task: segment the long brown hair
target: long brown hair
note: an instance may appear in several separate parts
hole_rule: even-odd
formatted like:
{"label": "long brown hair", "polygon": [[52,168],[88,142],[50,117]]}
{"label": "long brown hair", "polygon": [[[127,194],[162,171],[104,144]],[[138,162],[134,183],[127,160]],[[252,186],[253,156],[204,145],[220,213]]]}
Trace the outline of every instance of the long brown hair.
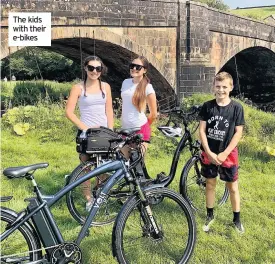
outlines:
{"label": "long brown hair", "polygon": [[[96,56],[89,56],[85,58],[84,63],[84,69],[87,66],[90,61],[98,61],[100,62],[103,69],[101,73],[101,74],[98,79],[99,81],[100,89],[102,93],[102,96],[104,99],[105,95],[103,92],[101,85],[101,76],[107,72],[107,70],[106,66],[105,66],[100,58]],[[85,98],[87,96],[86,93],[86,87],[87,77],[87,73],[85,70],[84,81],[84,94]]]}
{"label": "long brown hair", "polygon": [[133,105],[136,107],[139,112],[146,109],[146,88],[149,83],[150,83],[150,79],[147,76],[148,69],[149,67],[149,63],[147,59],[143,56],[138,56],[138,57],[134,59],[138,59],[142,61],[143,66],[147,71],[144,75],[142,79],[138,84],[134,94],[132,100]]}

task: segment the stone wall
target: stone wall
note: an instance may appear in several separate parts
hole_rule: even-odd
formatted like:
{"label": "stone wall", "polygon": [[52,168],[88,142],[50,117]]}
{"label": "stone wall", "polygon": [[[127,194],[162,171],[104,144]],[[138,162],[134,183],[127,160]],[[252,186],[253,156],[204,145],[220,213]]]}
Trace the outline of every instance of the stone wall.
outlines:
{"label": "stone wall", "polygon": [[[75,50],[79,48],[77,43],[80,38],[87,38],[87,45],[92,45],[88,40],[93,38],[92,32],[96,33],[95,38],[105,42],[106,49],[116,46],[125,49],[121,54],[127,55],[130,59],[132,55],[127,50],[134,54],[141,54],[147,56],[156,72],[162,75],[168,84],[159,83],[165,87],[161,91],[176,88],[176,92],[180,98],[195,92],[210,91],[215,74],[235,55],[251,47],[261,46],[275,52],[275,27],[261,22],[220,11],[197,2],[181,0],[159,0],[155,1],[127,0],[96,0],[92,1],[84,0],[58,0],[54,1],[40,0],[33,1],[21,0],[2,0],[1,5],[1,38],[2,58],[8,55],[7,34],[7,17],[9,11],[44,12],[52,12],[52,28],[53,42],[60,46],[73,42]],[[9,53],[16,52],[17,48],[9,49]],[[69,39],[67,43],[60,41],[65,38]],[[92,48],[88,47],[83,48],[88,52]]]}

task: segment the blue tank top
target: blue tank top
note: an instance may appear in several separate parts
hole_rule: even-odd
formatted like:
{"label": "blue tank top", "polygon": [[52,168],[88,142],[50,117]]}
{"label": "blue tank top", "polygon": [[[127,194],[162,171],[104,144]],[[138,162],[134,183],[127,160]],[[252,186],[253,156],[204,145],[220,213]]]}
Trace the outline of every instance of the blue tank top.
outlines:
{"label": "blue tank top", "polygon": [[81,94],[78,100],[78,103],[80,111],[80,119],[86,126],[90,127],[94,127],[103,126],[107,127],[106,105],[106,99],[107,95],[106,94],[105,86],[106,85],[102,84],[102,89],[105,96],[103,99],[102,92],[95,94],[90,94],[86,93],[87,96],[84,96],[84,88],[85,87],[81,86]]}

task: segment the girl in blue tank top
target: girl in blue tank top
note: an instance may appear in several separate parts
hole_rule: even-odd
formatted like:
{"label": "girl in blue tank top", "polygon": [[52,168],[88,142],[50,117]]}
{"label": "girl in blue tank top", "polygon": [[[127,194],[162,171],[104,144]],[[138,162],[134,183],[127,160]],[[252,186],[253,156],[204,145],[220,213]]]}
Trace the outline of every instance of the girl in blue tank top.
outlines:
{"label": "girl in blue tank top", "polygon": [[[73,86],[70,92],[66,107],[66,117],[70,120],[81,130],[86,130],[89,128],[104,126],[113,129],[113,123],[114,125],[111,89],[109,84],[101,81],[101,76],[107,70],[101,59],[96,56],[90,56],[85,59],[84,64],[85,76],[83,81]],[[88,211],[92,205],[92,199],[90,181],[84,183],[83,193],[87,201],[86,208]],[[88,160],[89,156],[85,154],[80,154],[80,159],[83,163]],[[80,111],[80,118],[75,114],[75,110],[77,103]]]}

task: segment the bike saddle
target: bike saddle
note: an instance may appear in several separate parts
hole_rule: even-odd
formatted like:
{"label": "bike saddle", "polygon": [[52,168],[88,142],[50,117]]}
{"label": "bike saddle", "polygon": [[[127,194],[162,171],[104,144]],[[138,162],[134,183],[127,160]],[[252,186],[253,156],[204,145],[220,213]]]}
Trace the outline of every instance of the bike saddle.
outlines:
{"label": "bike saddle", "polygon": [[6,176],[10,179],[14,178],[18,178],[22,177],[27,176],[26,174],[31,171],[41,168],[45,168],[48,167],[49,164],[47,163],[39,163],[37,164],[29,165],[27,166],[11,167],[4,170],[3,173]]}
{"label": "bike saddle", "polygon": [[138,132],[140,129],[140,127],[135,127],[135,128],[119,129],[115,131],[120,134],[125,136],[129,136],[135,132]]}

